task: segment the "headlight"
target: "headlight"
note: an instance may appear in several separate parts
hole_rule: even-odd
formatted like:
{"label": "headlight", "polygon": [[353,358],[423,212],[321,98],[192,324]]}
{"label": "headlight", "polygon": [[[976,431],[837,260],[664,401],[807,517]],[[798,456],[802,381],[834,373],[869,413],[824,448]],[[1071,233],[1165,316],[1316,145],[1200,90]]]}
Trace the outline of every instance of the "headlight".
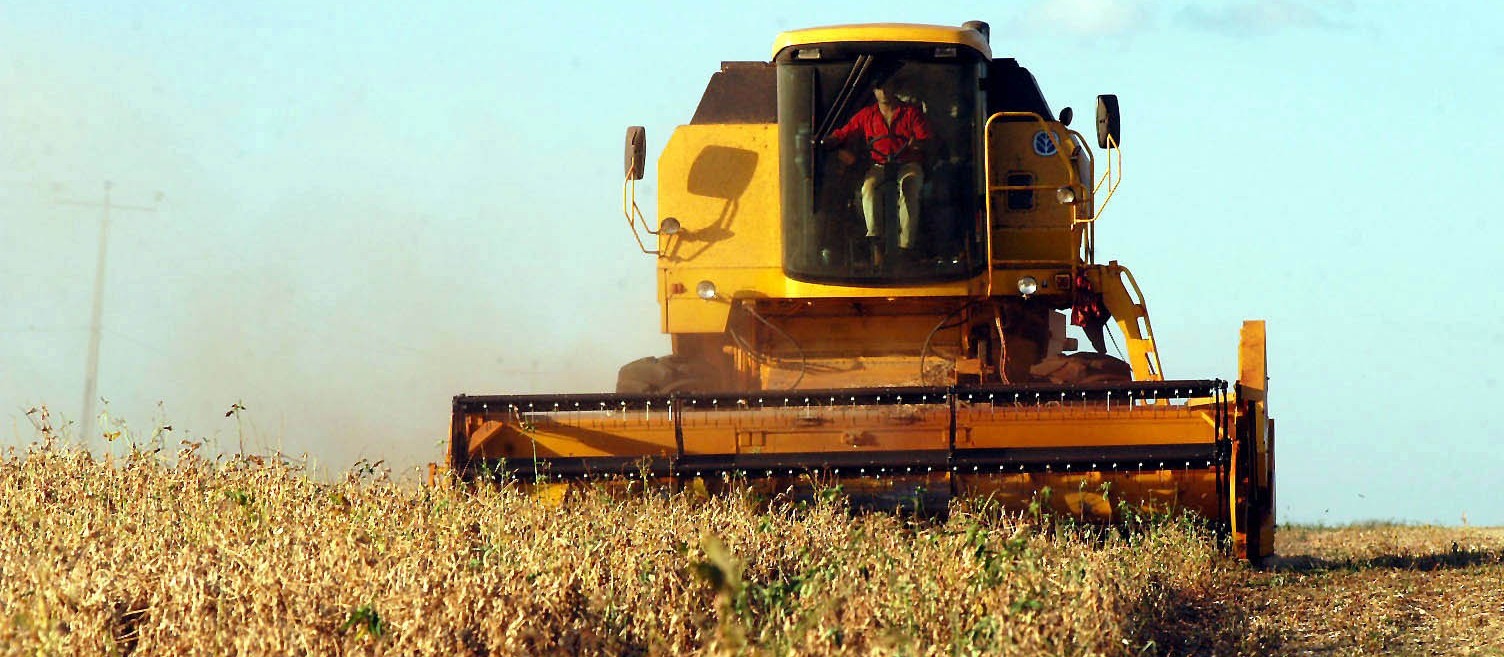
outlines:
{"label": "headlight", "polygon": [[1030,276],[1024,276],[1018,280],[1017,285],[1019,292],[1025,297],[1031,296],[1037,292],[1038,287],[1038,283],[1036,279]]}
{"label": "headlight", "polygon": [[1057,199],[1062,204],[1073,204],[1076,200],[1076,195],[1074,189],[1068,185],[1057,189]]}
{"label": "headlight", "polygon": [[678,234],[682,228],[680,221],[673,217],[668,217],[661,222],[659,232],[663,234],[672,236]]}
{"label": "headlight", "polygon": [[697,296],[702,299],[707,300],[715,299],[718,295],[717,289],[714,283],[707,280],[698,283],[696,290]]}

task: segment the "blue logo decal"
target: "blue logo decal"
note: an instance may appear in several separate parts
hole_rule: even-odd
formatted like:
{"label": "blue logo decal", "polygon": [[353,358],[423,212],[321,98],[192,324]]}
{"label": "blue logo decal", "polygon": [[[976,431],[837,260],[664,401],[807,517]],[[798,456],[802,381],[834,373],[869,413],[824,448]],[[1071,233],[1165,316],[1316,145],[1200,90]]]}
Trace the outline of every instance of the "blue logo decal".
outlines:
{"label": "blue logo decal", "polygon": [[1058,151],[1056,144],[1056,137],[1042,130],[1035,133],[1033,140],[1033,148],[1036,154],[1043,157],[1047,157],[1054,156]]}

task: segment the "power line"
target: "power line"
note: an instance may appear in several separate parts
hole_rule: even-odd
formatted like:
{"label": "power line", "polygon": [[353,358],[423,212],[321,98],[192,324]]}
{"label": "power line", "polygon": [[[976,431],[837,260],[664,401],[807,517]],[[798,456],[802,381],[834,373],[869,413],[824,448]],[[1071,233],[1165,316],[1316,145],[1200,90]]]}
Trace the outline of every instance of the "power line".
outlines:
{"label": "power line", "polygon": [[173,355],[167,349],[115,329],[107,329],[106,332],[113,336],[123,339],[141,348],[160,356],[169,356]]}
{"label": "power line", "polygon": [[47,327],[30,326],[26,327],[6,327],[0,328],[0,333],[49,333],[70,332],[87,330],[89,327],[77,326],[61,327],[55,326]]}

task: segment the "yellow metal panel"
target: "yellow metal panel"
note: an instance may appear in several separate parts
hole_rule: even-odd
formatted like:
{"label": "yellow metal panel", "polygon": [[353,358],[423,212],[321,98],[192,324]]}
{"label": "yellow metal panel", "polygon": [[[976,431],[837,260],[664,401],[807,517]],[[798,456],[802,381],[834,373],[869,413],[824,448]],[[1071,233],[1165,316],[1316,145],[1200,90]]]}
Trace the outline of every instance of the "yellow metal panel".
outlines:
{"label": "yellow metal panel", "polygon": [[[816,491],[836,489],[853,501],[864,500],[864,508],[911,508],[927,497],[943,504],[953,486],[956,495],[998,505],[1017,514],[1046,513],[1072,516],[1088,522],[1121,521],[1124,513],[1171,513],[1190,510],[1209,518],[1217,517],[1216,475],[1212,470],[1194,469],[1120,472],[985,474],[956,474],[943,472],[873,475],[796,474],[789,476],[777,471],[747,479],[709,476],[652,477],[655,484],[686,491],[700,499],[731,488],[747,487],[766,498],[810,496]],[[575,497],[570,490],[590,490],[618,494],[632,494],[632,488],[623,480],[598,480],[587,483],[553,483],[519,482],[520,486],[548,505],[566,504]]]}
{"label": "yellow metal panel", "polygon": [[[685,408],[682,412],[682,433],[686,453],[697,454],[888,451],[949,448],[949,408],[940,402],[882,406],[809,403],[798,397],[770,393],[760,399],[750,397],[746,406],[711,410]],[[1125,405],[1119,410],[1065,406],[961,406],[956,409],[957,448],[1054,447],[1109,447],[1148,444],[1200,444],[1214,441],[1213,417],[1205,410],[1166,406]],[[617,413],[567,412],[529,416],[524,429],[498,429],[490,422],[472,436],[472,456],[494,458],[667,455],[678,452],[677,441],[668,411],[632,411]]]}
{"label": "yellow metal panel", "polygon": [[785,278],[782,297],[791,298],[887,298],[964,296],[977,294],[980,290],[979,278],[947,283],[934,283],[919,287],[850,287],[846,286],[808,283]]}
{"label": "yellow metal panel", "polygon": [[944,425],[932,423],[926,426],[885,427],[866,430],[844,429],[840,427],[824,428],[788,428],[777,430],[743,432],[750,438],[738,452],[763,454],[822,452],[847,452],[852,453],[931,449],[945,449],[948,441]]}
{"label": "yellow metal panel", "polygon": [[[1272,554],[1275,517],[1272,499],[1273,439],[1267,407],[1268,383],[1266,330],[1264,320],[1250,320],[1243,323],[1240,338],[1239,365],[1239,424],[1250,427],[1253,455],[1249,458],[1252,468],[1246,475],[1248,482],[1240,481],[1241,476],[1230,482],[1233,512],[1233,531],[1235,544],[1247,557],[1256,559]],[[1239,506],[1252,506],[1251,526],[1245,526],[1237,511]],[[1248,498],[1239,498],[1240,492]]]}
{"label": "yellow metal panel", "polygon": [[[917,356],[903,357],[799,358],[797,354],[785,354],[761,367],[763,388],[775,390],[788,389],[797,381],[801,389],[819,389],[853,387],[916,386],[940,384],[950,377],[951,362],[938,356],[933,349],[924,363],[926,373],[922,377],[920,370],[921,359]],[[878,340],[873,346],[889,347],[906,346],[910,343],[884,343]]]}
{"label": "yellow metal panel", "polygon": [[696,297],[696,285],[705,279],[714,282],[721,294],[727,297],[776,288],[782,283],[777,134],[777,125],[686,125],[675,129],[659,160],[659,223],[674,217],[683,228],[675,235],[660,234],[659,284],[666,333],[716,333],[724,331],[730,306],[722,300],[705,301]]}
{"label": "yellow metal panel", "polygon": [[[1065,185],[1079,185],[1076,170],[1068,159],[1079,148],[1061,123],[1046,121],[1008,121],[993,123],[989,131],[989,149],[992,159],[990,170],[994,179],[988,182],[994,188],[1006,185],[1009,173],[1027,173],[1033,176],[1034,206],[1031,210],[1008,211],[1005,198],[1007,191],[995,191],[994,207],[997,211],[993,219],[994,227],[1035,228],[1053,227],[1062,229],[1071,227],[1074,214],[1070,206],[1059,203],[1055,191]],[[1057,148],[1065,154],[1040,155],[1036,150],[1035,140],[1039,133],[1047,130],[1054,135]]]}
{"label": "yellow metal panel", "polygon": [[719,299],[706,301],[695,297],[691,295],[674,295],[667,299],[664,304],[667,320],[664,330],[669,333],[719,333],[725,331],[729,318],[730,306],[726,301]]}
{"label": "yellow metal panel", "polygon": [[[709,256],[702,256],[692,265],[667,265],[660,270],[665,298],[674,332],[686,332],[687,322],[724,326],[724,316],[729,310],[725,299],[752,298],[778,298],[801,299],[837,298],[880,299],[964,297],[974,296],[980,292],[983,278],[941,283],[933,283],[922,286],[861,287],[801,282],[787,277],[782,270],[781,253],[767,254],[768,260],[759,266],[722,266]],[[717,301],[705,301],[696,296],[696,287],[700,281],[712,281],[723,299]],[[684,313],[717,317],[712,321],[685,317]],[[776,241],[779,235],[773,234],[767,238]],[[1016,276],[1009,281],[1010,288]]]}
{"label": "yellow metal panel", "polygon": [[[775,392],[762,399],[767,406],[749,410],[684,411],[683,429],[687,445],[693,438],[700,444],[711,443],[702,436],[735,426],[738,438],[734,443],[739,453],[847,452],[928,449],[945,449],[948,444],[948,411],[939,405],[884,407],[867,406],[831,407],[801,405],[799,398],[790,398],[786,406],[777,406],[783,400]],[[728,453],[733,443],[724,443],[719,453]]]}
{"label": "yellow metal panel", "polygon": [[509,426],[498,434],[496,439],[477,444],[474,433],[471,440],[471,457],[476,458],[524,459],[538,457],[636,456],[673,454],[677,451],[673,427],[667,412],[658,412],[656,417],[648,417],[640,411],[609,416],[599,413],[588,412],[579,414],[559,413],[552,419],[529,417],[525,427],[519,429]]}
{"label": "yellow metal panel", "polygon": [[659,221],[672,217],[679,221],[683,229],[676,235],[660,235],[661,268],[667,269],[711,263],[719,267],[756,267],[777,266],[782,247],[779,210],[777,126],[772,124],[684,125],[675,129],[659,160]]}
{"label": "yellow metal panel", "polygon": [[1085,273],[1097,291],[1103,295],[1103,302],[1123,333],[1134,380],[1164,380],[1164,372],[1158,353],[1145,301],[1130,271],[1113,260],[1106,266],[1093,266],[1086,269]]}
{"label": "yellow metal panel", "polygon": [[472,457],[477,457],[485,454],[489,445],[495,445],[509,428],[501,422],[492,420],[480,423],[478,427],[473,428],[469,431],[468,454]]}
{"label": "yellow metal panel", "polygon": [[531,486],[532,495],[544,506],[550,508],[558,508],[564,505],[570,488],[568,484],[556,483],[557,484],[536,483]]}
{"label": "yellow metal panel", "polygon": [[1213,419],[1209,413],[1166,406],[1130,406],[1124,403],[1122,410],[1111,411],[1076,409],[1068,407],[1014,408],[961,407],[957,409],[957,425],[965,430],[958,430],[957,447],[1046,447],[1121,446],[1151,444],[1193,444],[1210,443],[1215,440]]}
{"label": "yellow metal panel", "polygon": [[992,293],[996,296],[1017,296],[1017,281],[1024,276],[1034,277],[1039,286],[1035,298],[1042,299],[1052,298],[1069,299],[1069,287],[1057,287],[1055,277],[1062,274],[1069,275],[1073,274],[1073,270],[1067,265],[1059,265],[1052,267],[1024,267],[1018,266],[994,269],[992,273],[993,284]]}
{"label": "yellow metal panel", "polygon": [[[1082,232],[1079,228],[1004,228],[994,230],[993,258],[999,263],[1041,261],[1068,263],[1080,262],[1079,248]],[[995,287],[994,291],[1009,291],[1010,287],[1005,285],[1000,288]]]}
{"label": "yellow metal panel", "polygon": [[1043,511],[1069,515],[1090,521],[1116,521],[1124,503],[1136,511],[1165,512],[1188,510],[1197,512],[1208,518],[1217,518],[1218,501],[1215,472],[1202,468],[1133,472],[1035,473],[971,475],[964,474],[957,476],[957,493],[964,497],[993,500],[1007,508],[1023,511],[1038,503]]}
{"label": "yellow metal panel", "polygon": [[[815,490],[839,488],[846,497],[866,500],[867,509],[884,506],[871,502],[886,498],[892,506],[912,508],[917,500],[938,493],[941,500],[948,497],[952,485],[958,497],[982,500],[1017,513],[1050,513],[1076,517],[1089,522],[1120,521],[1125,511],[1137,513],[1171,513],[1190,510],[1209,518],[1217,518],[1216,474],[1208,469],[1119,472],[979,474],[943,473],[868,475],[798,474],[787,476],[776,471],[767,476],[731,480],[714,476],[654,477],[655,483],[688,491],[701,498],[727,488],[745,486],[770,498],[787,495],[811,494]],[[519,484],[549,506],[568,502],[571,488],[630,494],[624,482],[595,481],[588,483],[523,483]]]}
{"label": "yellow metal panel", "polygon": [[970,48],[990,59],[992,55],[988,42],[982,35],[974,30],[960,27],[894,23],[877,23],[828,26],[789,31],[780,34],[775,40],[772,53],[775,59],[786,48],[825,43],[900,42],[954,44]]}
{"label": "yellow metal panel", "polygon": [[[1090,190],[1079,178],[1080,163],[1074,163],[1073,157],[1090,158],[1090,153],[1081,148],[1063,124],[1045,120],[1035,115],[1021,115],[1005,121],[1005,115],[998,115],[988,122],[988,194],[992,228],[992,257],[995,262],[1030,261],[1079,262],[1084,229],[1076,223],[1078,205],[1061,204],[1056,194],[1061,187],[1070,187],[1087,207],[1090,203]],[[1009,209],[1008,197],[1019,193],[1032,193],[1032,205],[1026,209]],[[1055,153],[1041,156],[1036,141],[1044,133],[1053,134]],[[1015,175],[1029,175],[1028,183],[1010,179]]]}
{"label": "yellow metal panel", "polygon": [[736,428],[729,426],[713,426],[709,427],[701,427],[694,432],[684,431],[684,443],[685,453],[691,455],[703,455],[726,454],[730,446],[735,445],[738,435]]}
{"label": "yellow metal panel", "polygon": [[1241,331],[1239,363],[1240,369],[1239,382],[1242,386],[1244,399],[1255,401],[1265,401],[1268,381],[1266,366],[1267,353],[1265,329],[1265,322],[1261,320],[1249,320],[1244,322]]}

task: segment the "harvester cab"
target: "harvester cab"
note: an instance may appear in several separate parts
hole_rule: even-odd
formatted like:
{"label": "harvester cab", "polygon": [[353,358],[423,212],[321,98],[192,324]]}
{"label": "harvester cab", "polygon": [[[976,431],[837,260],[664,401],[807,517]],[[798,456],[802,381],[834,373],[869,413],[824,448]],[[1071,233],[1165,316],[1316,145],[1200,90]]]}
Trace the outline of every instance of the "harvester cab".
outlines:
{"label": "harvester cab", "polygon": [[[1121,120],[1115,95],[1098,96],[1095,136],[1102,161],[1071,125],[1073,111],[1052,112],[1030,72],[1013,59],[993,57],[985,22],[956,27],[896,24],[833,26],[779,34],[769,62],[726,62],[714,73],[690,122],[674,130],[658,161],[657,221],[650,223],[637,206],[635,186],[647,171],[645,131],[628,128],[622,210],[640,248],[656,261],[661,329],[671,338],[671,355],[638,359],[622,367],[613,394],[459,396],[455,400],[448,466],[462,478],[486,473],[539,485],[564,485],[582,479],[649,476],[675,485],[743,478],[779,494],[835,480],[861,505],[942,507],[956,496],[987,496],[1018,507],[1039,502],[1083,519],[1111,521],[1128,508],[1196,511],[1229,535],[1238,554],[1255,560],[1271,553],[1273,533],[1273,426],[1266,413],[1263,322],[1244,323],[1239,381],[1165,379],[1143,295],[1126,266],[1096,262],[1095,226],[1121,178]],[[1067,316],[1092,349],[1068,335]],[[1122,357],[1108,355],[1109,336]]]}

